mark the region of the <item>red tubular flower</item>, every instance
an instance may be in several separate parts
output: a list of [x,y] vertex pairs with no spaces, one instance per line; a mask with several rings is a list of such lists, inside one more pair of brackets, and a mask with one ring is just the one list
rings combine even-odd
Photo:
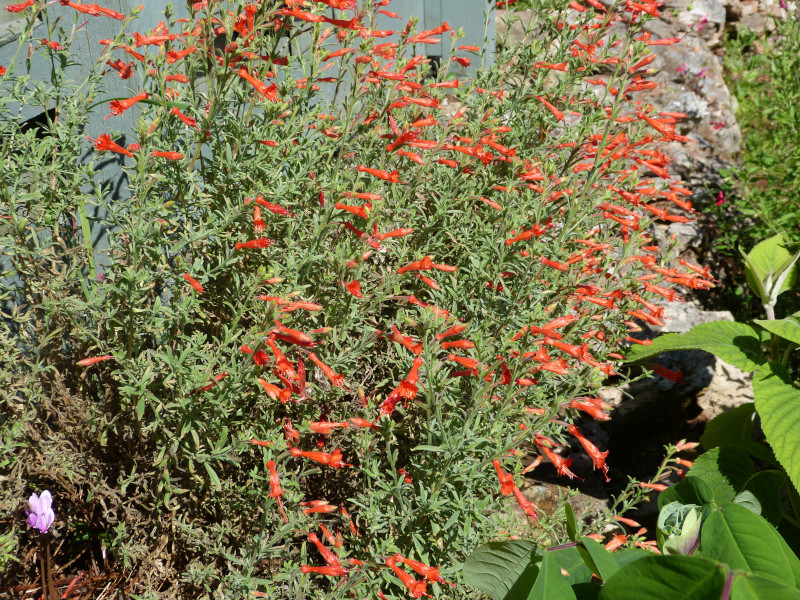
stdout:
[[416,384],[419,379],[419,369],[424,363],[422,358],[418,356],[414,359],[412,367],[407,376],[398,386],[380,405],[380,416],[386,415],[390,417],[400,399],[411,400],[415,398],[418,392],[418,388]]
[[190,127],[198,128],[198,127],[195,119],[189,117],[181,112],[177,107],[172,107],[171,113],[175,115],[185,124]]
[[439,573],[439,567],[432,567],[420,562],[403,557],[400,553],[394,555],[395,560],[408,566],[416,572],[424,577],[431,582],[444,583],[453,587],[455,587],[455,585],[444,580]]
[[323,544],[315,533],[310,533],[308,536],[309,541],[315,545],[327,564],[333,566],[341,566],[340,562],[337,556]]
[[5,10],[11,13],[18,13],[23,11],[26,9],[35,5],[35,0],[27,0],[23,3],[10,5],[5,7]]
[[408,573],[398,566],[394,557],[387,557],[385,563],[388,566],[392,569],[408,590],[413,598],[419,598],[426,594],[427,586],[427,581],[425,580],[417,581]]
[[605,464],[605,460],[608,454],[608,451],[602,452],[590,441],[581,434],[575,425],[568,426],[568,432],[576,437],[592,459],[594,464],[594,467],[601,470],[607,482],[610,480],[607,474],[608,470],[608,466]]
[[111,354],[95,357],[87,358],[77,361],[76,365],[83,367],[88,367],[100,362],[108,360],[113,360],[114,358]]
[[278,102],[277,89],[277,85],[274,83],[268,86],[248,73],[246,69],[243,68],[239,70],[238,75],[249,83],[266,99],[273,102]]
[[95,147],[99,152],[106,151],[110,151],[124,155],[129,157],[133,157],[133,153],[112,141],[108,134],[100,134],[96,140],[89,140],[93,141]]
[[534,442],[556,468],[558,475],[566,475],[571,479],[575,477],[575,474],[570,471],[569,467],[572,463],[571,458],[564,458],[554,452],[548,445],[548,439],[538,434],[536,434]]
[[332,453],[328,453],[316,451],[303,451],[295,447],[290,447],[290,454],[294,457],[302,457],[333,468],[339,468],[343,466],[353,466],[342,462],[342,453],[340,449],[336,449]]
[[440,341],[448,337],[458,335],[464,332],[467,328],[467,324],[457,323],[449,328],[445,331],[439,334],[436,334],[436,339]]
[[389,172],[377,169],[369,168],[363,165],[358,165],[358,172],[365,172],[370,174],[380,179],[387,181],[391,183],[407,183],[399,180],[399,172],[396,170]]
[[315,566],[301,565],[301,572],[305,574],[312,573],[334,577],[335,576],[347,576],[349,571],[345,568],[340,566],[334,566],[330,565],[326,566]]
[[[280,334],[283,338],[289,338],[290,343],[293,343],[302,346],[310,347],[314,345],[313,339],[303,332],[289,328],[276,321],[276,325],[270,330],[270,334]],[[286,339],[282,341],[287,341]]]
[[198,294],[202,294],[204,290],[201,284],[187,273],[183,275],[184,278]]
[[368,212],[372,207],[371,203],[366,203],[361,206],[346,205],[338,202],[335,204],[335,208],[346,211],[356,216],[358,216],[364,219],[370,218]]
[[534,520],[534,522],[538,524],[538,514],[535,507],[522,493],[516,486],[513,487],[513,493],[517,502],[521,509],[526,515]]
[[668,380],[678,383],[687,383],[682,379],[683,375],[682,371],[674,371],[666,368],[659,365],[654,364],[649,366],[654,372]]
[[286,405],[291,397],[292,390],[289,388],[282,389],[262,378],[258,378],[258,382],[266,392],[269,397],[274,400],[279,400]]
[[544,104],[557,120],[562,120],[564,117],[564,113],[557,109],[549,102],[542,96],[537,96],[537,99]]
[[500,462],[496,458],[492,463],[496,469],[501,486],[501,495],[511,495],[516,487],[512,475],[504,471],[501,466]]
[[267,238],[259,238],[257,239],[251,240],[244,242],[238,242],[234,245],[236,250],[243,249],[269,248],[274,241],[274,240]]
[[110,106],[111,114],[117,116],[122,114],[129,108],[140,101],[147,99],[149,96],[148,92],[143,92],[136,96],[128,99],[111,101]]
[[153,151],[152,156],[155,157],[164,158],[168,160],[177,161],[182,160],[185,156],[183,154],[173,151],[159,151],[155,150],[157,151]]
[[329,435],[339,428],[349,428],[349,422],[347,421],[338,422],[322,421],[317,422],[308,422],[309,428],[314,432],[323,435]]
[[134,32],[135,46],[138,47],[149,45],[161,46],[168,41],[173,41],[177,38],[177,34],[167,34],[142,36],[139,32]]
[[356,280],[349,283],[343,282],[344,287],[346,288],[349,293],[357,298],[363,298],[363,295],[361,291],[361,284]]
[[395,325],[392,325],[393,336],[391,340],[400,344],[417,356],[421,355],[423,351],[423,344],[420,342],[416,342],[413,337],[402,335]]
[[169,64],[171,64],[197,51],[195,45],[188,48],[180,51],[170,51],[166,53],[166,59]]
[[656,484],[644,482],[640,482],[639,485],[642,488],[649,489],[661,492],[667,489],[667,486],[663,484]]
[[309,352],[308,356],[323,372],[335,387],[340,387],[344,389],[348,389],[344,383],[344,376],[340,374],[335,373],[332,368],[321,361],[313,352]]
[[378,240],[382,241],[386,239],[404,237],[409,235],[413,233],[415,229],[409,228],[402,228],[383,233],[378,234],[374,237]]
[[284,519],[285,523],[288,523],[288,518],[285,512],[282,501],[282,496],[283,492],[281,487],[274,460],[268,460],[267,465],[270,475],[270,486],[269,497],[277,499],[280,511]]
[[116,61],[108,60],[107,64],[118,72],[121,79],[127,79],[132,76],[133,66],[133,62],[126,63],[121,60],[117,59]]

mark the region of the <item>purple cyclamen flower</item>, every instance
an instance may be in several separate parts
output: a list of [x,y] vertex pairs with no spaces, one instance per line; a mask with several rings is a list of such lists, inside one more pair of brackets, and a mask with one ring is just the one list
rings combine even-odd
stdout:
[[52,509],[52,497],[49,491],[47,489],[39,495],[33,493],[29,500],[29,508],[25,509],[28,516],[27,522],[30,527],[37,529],[42,533],[47,533],[54,520],[55,515]]

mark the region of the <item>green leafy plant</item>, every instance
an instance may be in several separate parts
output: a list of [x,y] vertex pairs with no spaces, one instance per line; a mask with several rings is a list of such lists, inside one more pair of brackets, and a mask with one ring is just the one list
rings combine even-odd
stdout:
[[[741,154],[735,165],[722,172],[725,178],[721,190],[709,190],[717,199],[718,205],[708,211],[717,218],[708,223],[710,244],[720,263],[733,260],[729,279],[718,292],[724,305],[732,311],[738,320],[748,320],[757,315],[760,307],[751,300],[737,267],[738,247],[749,247],[780,232],[794,251],[800,229],[800,176],[800,136],[798,102],[800,98],[799,59],[796,49],[800,44],[800,13],[795,9],[787,9],[787,17],[770,17],[774,23],[774,30],[759,34],[742,27],[728,34],[724,42],[723,64],[727,85],[736,102],[736,120],[741,131]],[[784,302],[791,313],[800,307],[795,291]],[[729,127],[730,123],[720,123],[719,127]]]
[[[630,31],[620,38],[611,24],[632,15],[624,5],[580,10],[543,0],[526,26],[533,43],[504,49],[493,69],[454,79],[450,67],[482,62],[482,49],[463,45],[447,23],[419,32],[413,20],[392,30],[378,29],[380,3],[328,0],[303,5],[274,2],[195,2],[146,31],[136,31],[138,9],[126,15],[93,4],[24,2],[13,8],[26,16],[17,58],[0,76],[0,232],[3,320],[0,330],[0,440],[13,453],[0,459],[0,507],[12,515],[29,487],[52,489],[64,533],[90,564],[101,550],[123,593],[211,597],[329,598],[432,593],[462,598],[460,564],[472,549],[513,520],[502,496],[514,494],[535,537],[563,537],[561,517],[541,514],[512,482],[527,449],[534,447],[564,476],[575,477],[563,448],[577,438],[604,474],[606,457],[572,423],[584,415],[607,418],[597,392],[620,361],[631,315],[657,319],[654,297],[674,297],[673,284],[696,287],[704,280],[672,263],[672,247],[657,248],[647,233],[654,219],[690,220],[649,202],[661,199],[684,211],[688,192],[671,180],[655,141],[677,141],[676,120],[637,102],[650,52],[637,7]],[[68,70],[87,18],[121,23],[117,35],[91,47],[88,78],[73,81]],[[433,39],[451,49],[436,69],[425,53]],[[12,564],[12,581],[33,581],[30,564]],[[43,108],[36,124],[21,122],[20,106]],[[110,183],[97,173],[110,163],[122,174]],[[53,81],[37,81],[29,74],[44,63]],[[54,555],[53,573],[79,566]],[[9,518],[2,527],[18,532],[19,521]],[[19,555],[33,543],[20,534]],[[496,472],[510,477],[498,491]],[[131,125],[113,129],[127,113]]]

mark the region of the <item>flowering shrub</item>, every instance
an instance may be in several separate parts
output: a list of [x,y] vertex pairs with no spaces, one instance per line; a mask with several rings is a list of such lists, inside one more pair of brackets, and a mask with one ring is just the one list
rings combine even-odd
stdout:
[[[3,333],[3,443],[14,455],[1,469],[15,478],[1,502],[10,507],[26,479],[58,487],[68,472],[82,483],[60,496],[66,517],[100,529],[117,567],[137,590],[156,593],[177,581],[200,596],[253,594],[262,597],[419,597],[424,593],[463,598],[459,566],[470,551],[510,523],[501,496],[511,494],[529,519],[532,535],[564,536],[562,517],[538,512],[513,481],[527,451],[541,453],[562,476],[575,477],[564,445],[575,435],[605,475],[606,457],[572,422],[581,417],[608,418],[596,392],[611,375],[637,320],[659,324],[663,311],[652,300],[679,298],[672,286],[711,286],[702,269],[669,264],[670,250],[647,233],[653,220],[688,221],[690,192],[669,179],[667,160],[652,144],[683,139],[673,131],[680,116],[635,102],[637,91],[648,89],[649,45],[671,43],[637,29],[655,3],[538,2],[532,44],[505,50],[495,67],[470,80],[448,76],[450,62],[482,61],[480,48],[462,45],[447,23],[426,32],[399,21],[395,32],[372,29],[374,11],[393,16],[382,1],[357,12],[351,0],[314,2],[196,2],[188,19],[168,15],[155,31],[136,31],[135,16],[70,1],[78,26],[88,17],[119,19],[123,30],[103,42],[90,79],[75,83],[58,76],[75,39],[33,1],[13,8],[44,19],[56,47],[24,35],[34,61],[53,61],[54,80],[42,87],[9,65],[0,82],[0,110],[6,311]],[[127,199],[115,200],[93,177],[106,160],[123,164]],[[38,128],[20,126],[12,107],[46,100],[57,107]],[[436,68],[425,57],[425,45],[452,35],[456,52]],[[92,110],[107,114],[108,132],[85,139],[83,129]],[[169,543],[165,568],[138,579],[132,574]],[[128,145],[113,129],[116,117],[139,111]],[[92,243],[99,226],[111,237],[108,252]],[[613,33],[621,19],[631,24],[631,35]]]

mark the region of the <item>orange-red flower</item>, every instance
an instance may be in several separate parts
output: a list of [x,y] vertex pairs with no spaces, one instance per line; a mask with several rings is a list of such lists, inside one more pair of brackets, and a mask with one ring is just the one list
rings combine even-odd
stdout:
[[95,147],[99,152],[106,151],[110,151],[130,157],[133,157],[132,152],[112,141],[109,134],[100,134],[96,140],[89,140],[93,141]]
[[110,107],[111,114],[116,116],[123,114],[125,110],[126,110],[140,101],[147,99],[150,95],[145,91],[136,96],[122,100],[111,100]]
[[568,426],[568,432],[576,437],[582,445],[593,461],[595,468],[600,469],[603,473],[606,481],[610,481],[607,474],[608,472],[608,467],[605,463],[605,460],[608,454],[608,451],[602,452],[590,441],[582,435],[575,425]]
[[425,580],[417,581],[408,573],[399,567],[394,557],[387,557],[385,563],[388,566],[392,569],[407,589],[413,598],[419,598],[426,594],[427,586],[427,581]]
[[202,294],[204,290],[201,284],[197,280],[193,278],[187,273],[183,275],[184,278],[191,286],[197,293]]
[[335,449],[332,453],[328,453],[316,451],[303,451],[295,447],[290,447],[290,454],[294,457],[303,457],[333,468],[339,468],[343,466],[353,466],[342,461],[342,453],[340,449]]

